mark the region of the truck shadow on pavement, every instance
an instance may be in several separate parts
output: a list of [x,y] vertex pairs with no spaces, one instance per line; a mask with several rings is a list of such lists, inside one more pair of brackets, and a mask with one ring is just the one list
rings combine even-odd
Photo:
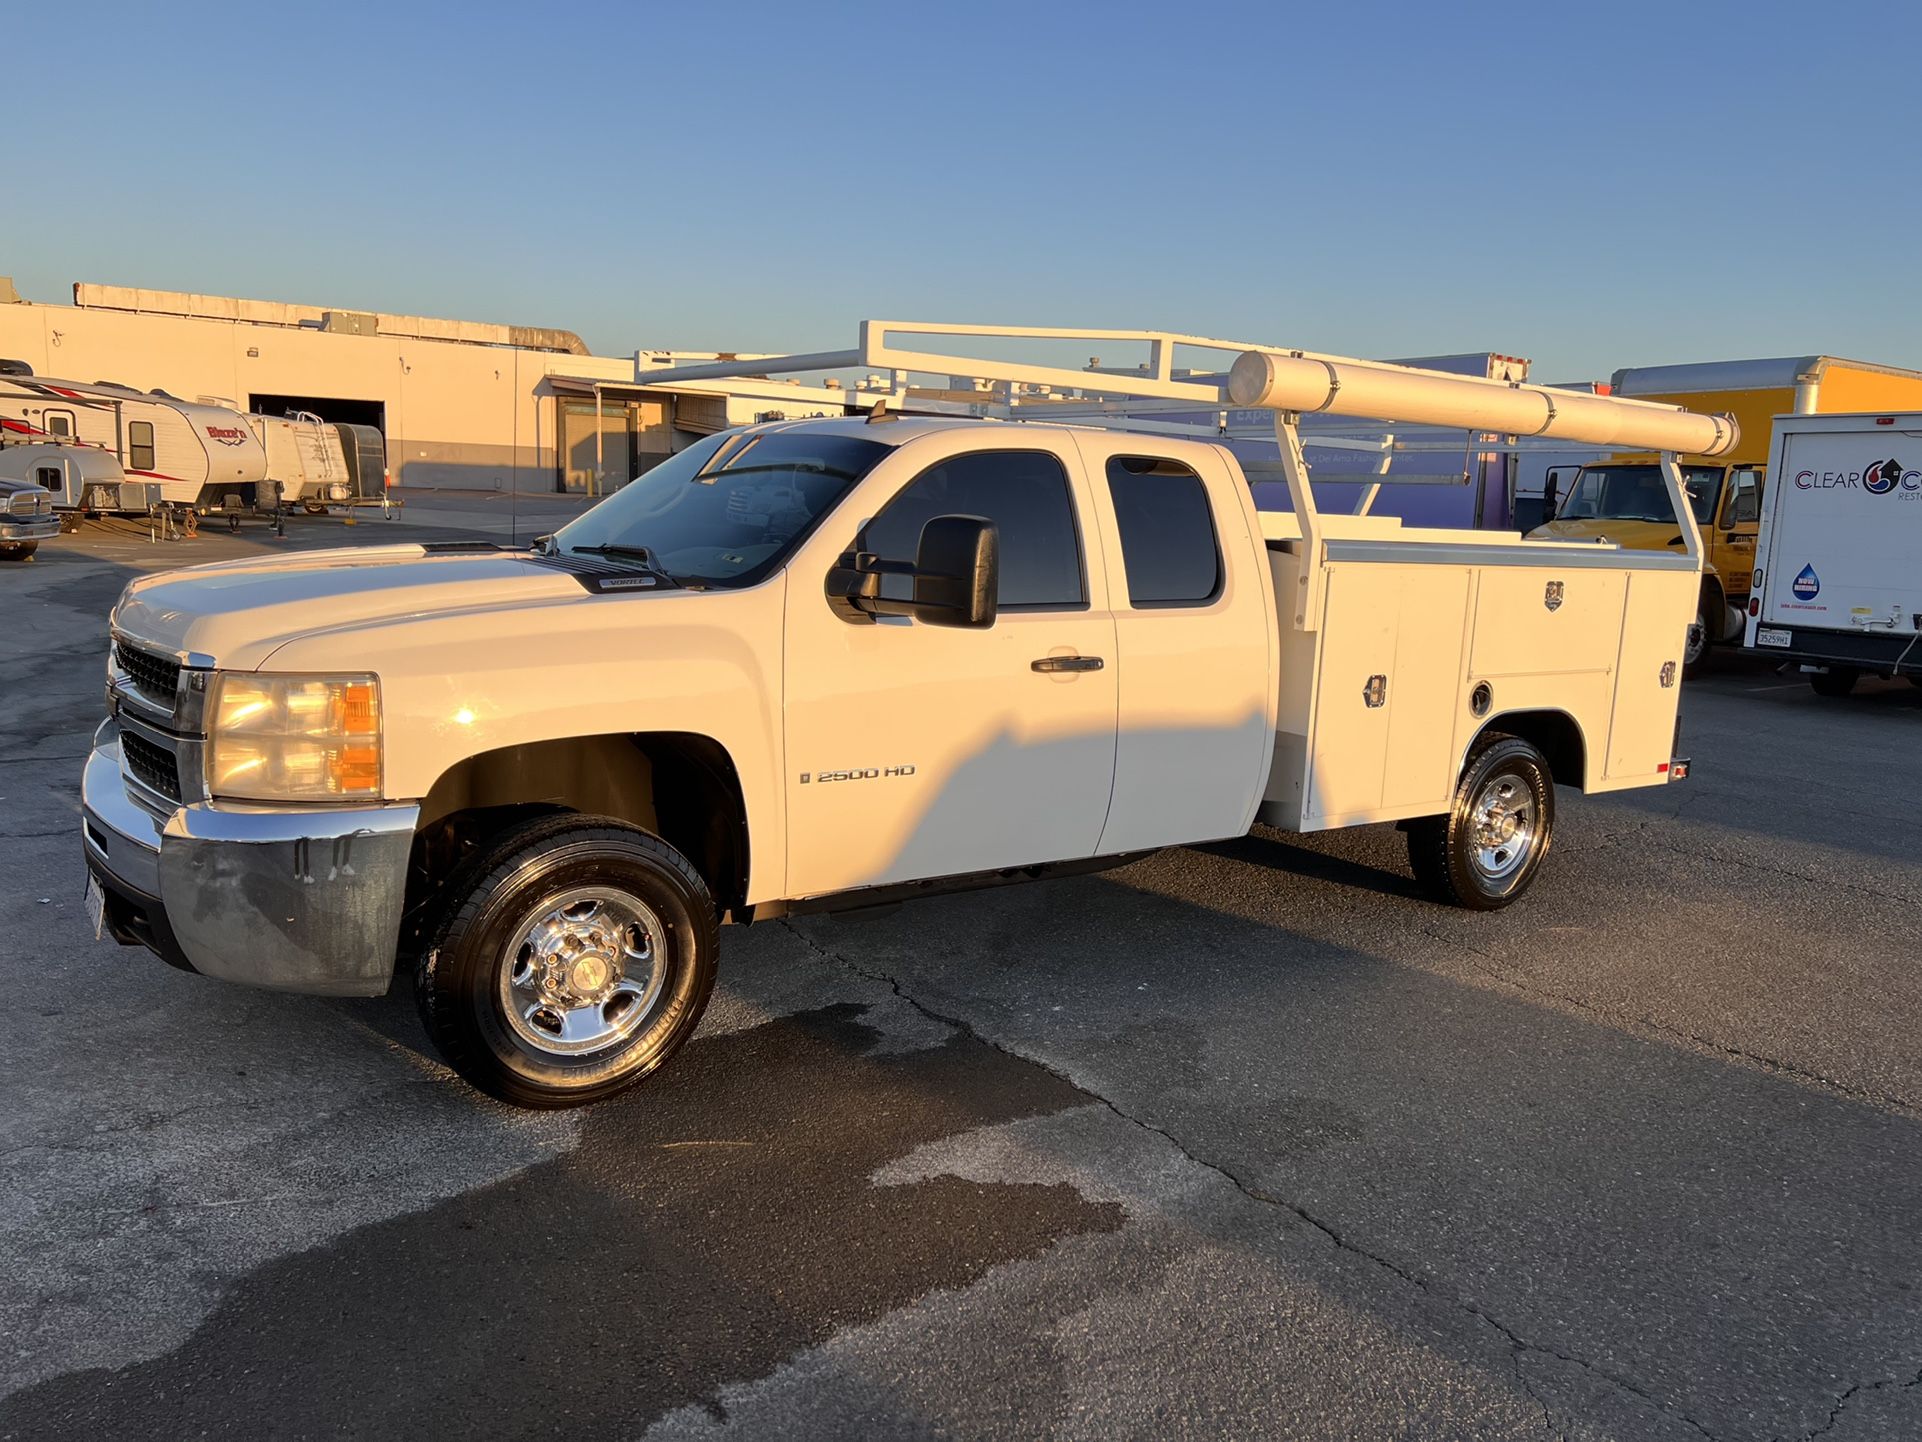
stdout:
[[[1231,861],[1258,866],[1308,880],[1315,880],[1383,895],[1422,900],[1424,893],[1410,876],[1327,850],[1305,845],[1287,834],[1260,826],[1246,836],[1197,846],[1191,850]],[[1392,838],[1395,861],[1402,858],[1402,838],[1385,827],[1377,829]]]
[[1058,1112],[1092,1100],[1072,1085],[959,1031],[925,1050],[878,1052],[862,1006],[842,1003],[694,1043],[651,1085],[588,1112],[579,1149],[481,1189],[359,1231],[249,1273],[179,1350],[121,1370],[71,1372],[0,1402],[0,1435],[534,1434],[635,1435],[649,1418],[711,1396],[723,1382],[757,1377],[837,1329],[881,1316],[938,1287],[964,1287],[998,1264],[1039,1254],[1063,1236],[1118,1229],[1120,1207],[1089,1202],[1068,1185],[979,1184],[947,1176],[905,1186],[873,1186],[872,1173],[919,1146],[978,1126]]

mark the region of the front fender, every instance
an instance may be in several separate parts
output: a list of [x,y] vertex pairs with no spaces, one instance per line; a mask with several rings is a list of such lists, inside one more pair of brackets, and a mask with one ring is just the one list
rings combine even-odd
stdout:
[[753,844],[748,900],[778,896],[785,879],[785,819],[782,787],[782,658],[785,575],[742,591],[590,594],[568,604],[401,618],[298,638],[273,656],[274,671],[374,671],[381,681],[384,796],[418,802],[450,768],[481,753],[546,741],[637,732],[680,732],[712,738],[735,763]]

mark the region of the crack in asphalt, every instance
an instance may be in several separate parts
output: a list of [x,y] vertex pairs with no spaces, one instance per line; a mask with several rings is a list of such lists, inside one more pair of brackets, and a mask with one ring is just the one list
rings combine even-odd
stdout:
[[1503,958],[1462,938],[1452,937],[1423,925],[1417,927],[1424,936],[1469,955],[1476,972],[1519,995],[1534,1000],[1560,1003],[1601,1018],[1612,1025],[1636,1027],[1826,1090],[1852,1100],[1868,1103],[1910,1118],[1922,1118],[1922,1106],[1904,1097],[1863,1088],[1783,1060],[1675,1026],[1655,1018],[1619,1012],[1580,997],[1535,985],[1502,968]]
[[152,1133],[182,1119],[198,1114],[217,1112],[225,1116],[258,1110],[260,1104],[228,1101],[217,1103],[200,1103],[165,1112],[148,1112],[118,1125],[105,1125],[69,1138],[39,1139],[0,1149],[0,1159],[26,1153],[82,1154],[95,1150],[95,1142],[134,1133]]
[[1201,1156],[1166,1128],[1136,1116],[1048,1060],[1031,1056],[983,1034],[968,1019],[939,1011],[908,992],[894,976],[867,968],[825,947],[795,927],[789,918],[779,918],[778,923],[816,955],[864,979],[887,986],[896,997],[928,1019],[953,1028],[994,1050],[1047,1071],[1088,1095],[1123,1122],[1161,1138],[1194,1165],[1220,1177],[1251,1201],[1292,1215],[1339,1250],[1364,1259],[1421,1292],[1476,1319],[1508,1341],[1517,1380],[1525,1395],[1543,1409],[1544,1424],[1552,1435],[1557,1431],[1549,1404],[1528,1381],[1522,1361],[1525,1354],[1538,1353],[1569,1364],[1610,1383],[1714,1442],[1718,1440],[1704,1425],[1614,1371],[1546,1344],[1526,1339],[1493,1314],[1464,1296],[1437,1290],[1427,1278],[1350,1239],[1339,1227],[1290,1200],[1265,1192],[1224,1165]]
[[1827,1420],[1820,1426],[1803,1435],[1799,1442],[1809,1442],[1832,1431],[1844,1413],[1858,1395],[1890,1389],[1905,1390],[1922,1385],[1922,1370],[1918,1370],[1915,1376],[1906,1380],[1899,1377],[1884,1378],[1870,1383],[1855,1382],[1838,1396],[1832,1405]]
[[1656,847],[1674,854],[1721,865],[1731,865],[1744,870],[1793,879],[1809,884],[1838,889],[1876,900],[1892,902],[1905,906],[1922,906],[1922,899],[1895,892],[1881,891],[1844,880],[1816,875],[1750,860],[1737,856],[1700,851],[1652,838],[1643,838]]

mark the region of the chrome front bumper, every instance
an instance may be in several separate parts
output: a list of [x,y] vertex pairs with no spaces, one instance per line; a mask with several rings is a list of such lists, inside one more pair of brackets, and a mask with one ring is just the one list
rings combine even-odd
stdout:
[[409,856],[420,809],[416,805],[290,809],[196,803],[175,807],[164,819],[134,800],[123,777],[117,726],[109,721],[100,728],[83,772],[83,843],[89,868],[108,895],[107,917],[117,940],[146,945],[174,964],[210,977],[278,990],[316,994],[370,996],[387,991],[395,964]]
[[57,514],[20,518],[0,512],[0,543],[34,542],[52,539],[60,534],[60,519]]

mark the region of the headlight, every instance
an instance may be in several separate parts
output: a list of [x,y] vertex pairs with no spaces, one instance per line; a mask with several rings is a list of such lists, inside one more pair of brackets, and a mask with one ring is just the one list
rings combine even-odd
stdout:
[[379,799],[382,781],[378,679],[371,675],[317,676],[223,673],[216,677],[207,756],[208,790],[212,796],[231,799],[315,801],[338,799]]

